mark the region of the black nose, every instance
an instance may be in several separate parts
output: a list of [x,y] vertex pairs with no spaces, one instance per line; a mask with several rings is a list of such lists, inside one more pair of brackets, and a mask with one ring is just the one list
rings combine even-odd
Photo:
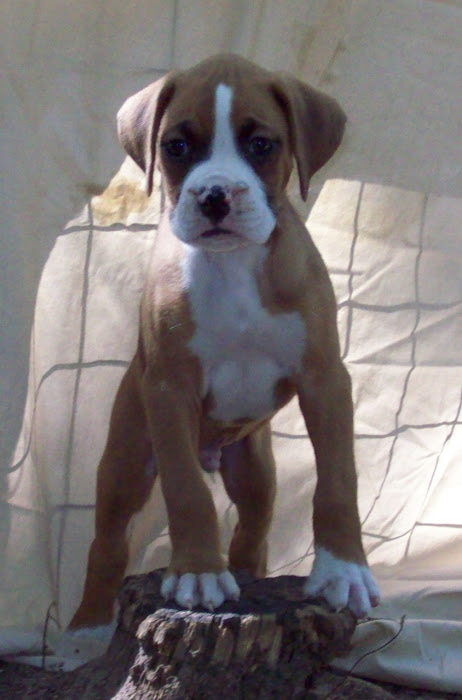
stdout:
[[224,219],[230,213],[230,207],[226,191],[220,185],[214,185],[208,190],[206,190],[199,196],[198,201],[199,208],[203,215],[206,217],[215,225]]

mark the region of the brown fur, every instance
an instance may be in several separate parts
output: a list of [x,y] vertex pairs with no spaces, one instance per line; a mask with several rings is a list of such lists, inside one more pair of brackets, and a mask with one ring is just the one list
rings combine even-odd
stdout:
[[[229,551],[230,568],[248,568],[254,575],[265,576],[267,543],[275,492],[275,469],[268,421],[280,407],[297,393],[316,456],[318,481],[314,502],[314,528],[316,543],[344,559],[364,563],[356,501],[356,480],[353,452],[353,425],[350,380],[340,359],[334,294],[322,259],[284,192],[295,157],[302,196],[306,198],[310,176],[328,160],[340,143],[346,118],[335,101],[288,76],[273,74],[239,57],[218,56],[182,73],[173,73],[128,100],[119,114],[119,135],[126,150],[146,172],[149,191],[152,187],[156,148],[165,134],[174,135],[179,120],[190,119],[197,134],[210,139],[214,89],[222,79],[234,87],[233,120],[236,129],[242,115],[256,119],[281,139],[280,158],[259,172],[277,215],[277,224],[267,244],[269,253],[257,281],[263,306],[272,314],[298,310],[307,327],[307,342],[303,359],[303,371],[275,385],[274,411],[261,421],[241,420],[225,424],[210,418],[213,396],[201,398],[202,367],[187,345],[195,331],[188,299],[180,285],[181,245],[171,232],[165,216],[157,236],[141,310],[140,338],[137,351],[118,392],[113,411],[107,445],[98,470],[96,533],[90,552],[84,597],[70,627],[103,624],[111,620],[114,597],[127,563],[126,527],[131,516],[147,501],[154,478],[147,475],[145,465],[153,449],[167,507],[173,556],[168,570],[178,574],[222,571],[227,565],[220,552],[218,522],[211,494],[204,480],[198,454],[199,448],[216,443],[222,447],[221,475],[229,495],[237,507],[239,519]],[[184,174],[159,158],[169,200],[174,205]]]

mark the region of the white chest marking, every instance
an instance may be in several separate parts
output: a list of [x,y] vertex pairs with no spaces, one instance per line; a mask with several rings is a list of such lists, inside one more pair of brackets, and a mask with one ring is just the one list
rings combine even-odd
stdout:
[[185,285],[188,291],[196,331],[190,343],[191,350],[199,358],[203,372],[202,398],[212,393],[214,401],[212,417],[225,422],[242,418],[261,419],[274,411],[274,389],[277,381],[294,373],[300,366],[305,345],[305,325],[300,315],[296,312],[273,315],[262,307],[255,275],[267,252],[261,246],[251,246],[225,253],[210,253],[188,245],[184,268]]

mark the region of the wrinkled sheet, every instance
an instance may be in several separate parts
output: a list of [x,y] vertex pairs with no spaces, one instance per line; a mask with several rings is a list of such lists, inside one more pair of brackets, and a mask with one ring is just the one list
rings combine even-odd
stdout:
[[[186,66],[217,50],[235,50],[271,68],[287,69],[339,98],[350,119],[342,148],[313,182],[308,206],[295,201],[329,268],[339,304],[338,318],[344,358],[353,378],[360,509],[366,550],[383,592],[383,604],[357,629],[351,654],[336,663],[348,670],[362,656],[398,635],[388,647],[363,659],[354,669],[360,675],[429,689],[462,691],[462,472],[460,468],[462,435],[462,224],[462,2],[376,1],[257,2],[244,10],[236,3],[169,2],[107,3],[40,1],[32,5],[10,1],[0,8],[2,80],[2,255],[0,263],[1,432],[0,473],[0,655],[41,655],[44,625],[49,646],[69,620],[80,596],[93,528],[96,465],[104,444],[113,397],[136,344],[138,305],[161,204],[159,186],[147,201],[140,170],[118,148],[113,117],[125,98],[173,66]],[[278,496],[270,543],[270,573],[309,574],[312,561],[311,501],[315,484],[314,455],[295,401],[278,414],[272,427],[278,470]],[[167,564],[169,544],[164,505],[157,485],[149,504],[131,525],[131,573]],[[237,518],[217,478],[207,476],[221,516],[224,548]]]

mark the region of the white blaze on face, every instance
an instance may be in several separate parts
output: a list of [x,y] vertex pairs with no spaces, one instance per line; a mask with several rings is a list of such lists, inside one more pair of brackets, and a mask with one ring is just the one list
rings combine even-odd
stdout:
[[[200,246],[209,250],[228,251],[243,245],[266,243],[274,228],[276,219],[268,204],[263,183],[238,150],[231,120],[233,97],[233,89],[221,83],[215,92],[215,126],[209,158],[196,165],[186,177],[182,187],[180,197],[171,217],[172,229],[176,236],[185,242]],[[219,235],[202,238],[203,234],[214,228],[211,222],[201,211],[198,204],[198,193],[215,186],[223,188],[229,195],[230,211],[219,224],[219,228],[226,232]]]
[[212,151],[212,161],[219,161],[220,158],[226,158],[237,155],[235,147],[234,137],[231,126],[231,115],[233,91],[229,86],[221,84],[216,88],[215,103],[215,132]]

